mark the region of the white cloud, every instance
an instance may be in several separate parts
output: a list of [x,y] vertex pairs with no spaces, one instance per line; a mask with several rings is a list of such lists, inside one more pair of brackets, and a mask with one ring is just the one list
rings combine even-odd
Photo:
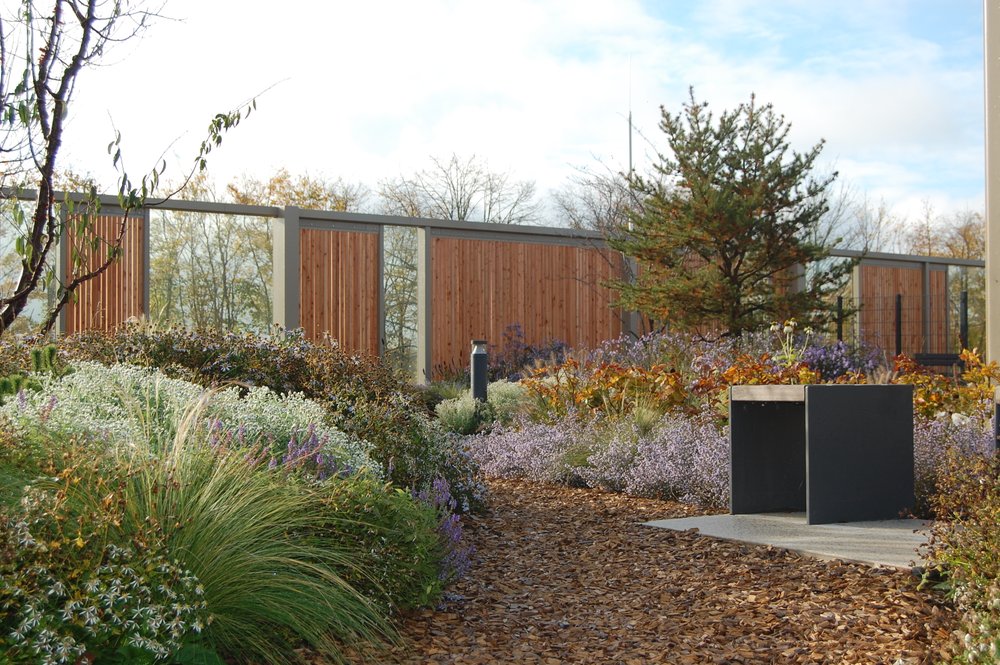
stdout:
[[627,116],[630,97],[636,126],[654,145],[636,135],[635,154],[640,166],[659,148],[659,104],[677,112],[691,86],[718,111],[745,101],[753,91],[792,121],[795,146],[802,150],[824,137],[826,160],[863,187],[907,202],[927,195],[962,201],[982,191],[982,62],[975,35],[950,25],[935,31],[913,23],[917,10],[902,2],[845,3],[796,0],[764,3],[730,0],[684,5],[631,2],[514,0],[502,3],[425,0],[414,2],[315,3],[291,0],[285,3],[174,0],[166,10],[185,21],[159,23],[139,42],[128,43],[112,54],[113,66],[88,72],[80,85],[64,158],[81,170],[108,175],[105,147],[112,137],[107,109],[122,132],[131,170],[147,169],[170,142],[181,137],[169,154],[173,175],[193,154],[210,117],[274,85],[258,99],[258,110],[210,157],[212,171],[222,182],[244,171],[265,177],[277,167],[369,183],[427,166],[428,155],[477,155],[520,179],[536,180],[541,189],[560,186],[574,169],[596,156],[623,165],[627,159]]

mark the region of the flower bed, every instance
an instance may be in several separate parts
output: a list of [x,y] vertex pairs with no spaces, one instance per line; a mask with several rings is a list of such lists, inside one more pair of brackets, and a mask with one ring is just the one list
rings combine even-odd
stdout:
[[[712,508],[728,506],[728,388],[732,385],[815,383],[906,383],[914,386],[914,473],[918,515],[942,517],[930,556],[945,587],[966,614],[964,640],[957,648],[958,662],[994,662],[1000,646],[1000,597],[997,574],[999,472],[993,454],[993,392],[1000,379],[997,363],[983,363],[974,351],[963,351],[964,373],[954,379],[925,369],[903,356],[879,364],[875,350],[852,348],[840,342],[826,345],[788,323],[766,332],[710,343],[673,334],[612,341],[591,352],[575,352],[553,365],[527,368],[520,383],[524,394],[518,416],[502,426],[477,422],[478,433],[469,440],[472,454],[485,475],[587,486],[642,496],[680,500]],[[453,408],[446,401],[439,409]]]
[[[298,343],[277,361],[291,367],[282,385],[268,380],[266,371],[244,374],[249,379],[209,388],[179,377],[212,384],[216,369],[194,371],[181,362],[169,363],[172,377],[152,367],[101,364],[79,358],[117,355],[116,348],[145,349],[152,341],[121,336],[104,347],[92,339],[74,348],[71,360],[64,351],[40,373],[27,374],[29,354],[4,348],[5,370],[27,379],[0,407],[0,651],[9,663],[141,662],[168,660],[222,665],[225,661],[287,662],[302,644],[336,661],[347,644],[380,648],[397,643],[393,617],[397,610],[434,603],[446,585],[466,570],[469,556],[455,512],[469,497],[453,497],[448,479],[438,472],[447,466],[474,491],[476,481],[470,461],[451,464],[463,453],[409,401],[404,385],[386,394],[370,383],[367,394],[351,396],[350,408],[375,411],[357,418],[381,437],[378,444],[342,426],[348,393],[336,386],[355,386],[347,360],[344,380],[336,384],[333,364],[309,356],[310,346]],[[411,456],[406,484],[379,446],[390,442],[421,453]],[[194,365],[199,355],[184,350],[196,338],[173,332],[178,342],[172,358]],[[258,349],[285,344],[248,338],[243,343]],[[164,360],[162,344],[144,358]],[[288,389],[305,383],[316,397]],[[311,379],[330,377],[329,389]],[[292,370],[301,361],[305,379]]]

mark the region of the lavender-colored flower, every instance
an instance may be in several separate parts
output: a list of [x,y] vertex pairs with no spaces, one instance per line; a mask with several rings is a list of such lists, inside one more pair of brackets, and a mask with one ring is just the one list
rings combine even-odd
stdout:
[[463,528],[460,517],[455,513],[457,502],[452,495],[448,481],[439,475],[429,486],[413,492],[414,497],[419,501],[433,508],[438,516],[437,534],[445,552],[440,565],[439,578],[446,583],[462,578],[471,566],[474,547],[464,542]]
[[802,360],[813,369],[819,372],[823,381],[832,381],[841,376],[850,372],[865,374],[871,373],[878,368],[882,361],[882,353],[873,347],[849,345],[841,340],[829,345],[810,345],[803,351]]
[[914,423],[914,474],[918,511],[926,511],[930,496],[935,492],[938,475],[943,470],[949,449],[965,455],[977,455],[988,456],[992,454],[995,446],[993,434],[993,421],[970,417],[955,417],[944,414],[940,417],[932,418],[916,416]]
[[567,418],[552,424],[520,422],[516,427],[498,429],[472,439],[471,450],[484,475],[498,477],[519,477],[542,482],[582,482],[590,486],[632,494],[682,500],[718,508],[727,504],[729,491],[728,434],[726,429],[718,426],[710,415],[667,414],[647,433],[631,417],[615,422],[582,422],[575,418]]

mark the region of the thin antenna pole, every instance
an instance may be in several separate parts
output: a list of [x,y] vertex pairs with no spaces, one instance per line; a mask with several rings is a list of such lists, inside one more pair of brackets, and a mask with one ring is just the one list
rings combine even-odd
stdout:
[[632,91],[631,68],[631,54],[629,60],[628,96],[628,108],[629,106],[628,119],[629,132],[628,135],[628,156],[629,176],[633,176],[633,163],[632,140],[633,129],[632,118]]

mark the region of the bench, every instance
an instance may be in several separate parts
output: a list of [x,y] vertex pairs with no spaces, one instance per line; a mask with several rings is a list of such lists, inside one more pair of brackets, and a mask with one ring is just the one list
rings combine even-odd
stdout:
[[914,360],[919,364],[926,367],[941,367],[950,368],[956,366],[961,370],[964,370],[964,362],[960,359],[959,354],[949,353],[918,353],[914,355]]
[[909,385],[811,385],[747,386],[730,387],[730,510],[733,515],[775,512],[805,512],[808,524],[895,519],[912,510],[914,503],[913,435],[913,387]]

